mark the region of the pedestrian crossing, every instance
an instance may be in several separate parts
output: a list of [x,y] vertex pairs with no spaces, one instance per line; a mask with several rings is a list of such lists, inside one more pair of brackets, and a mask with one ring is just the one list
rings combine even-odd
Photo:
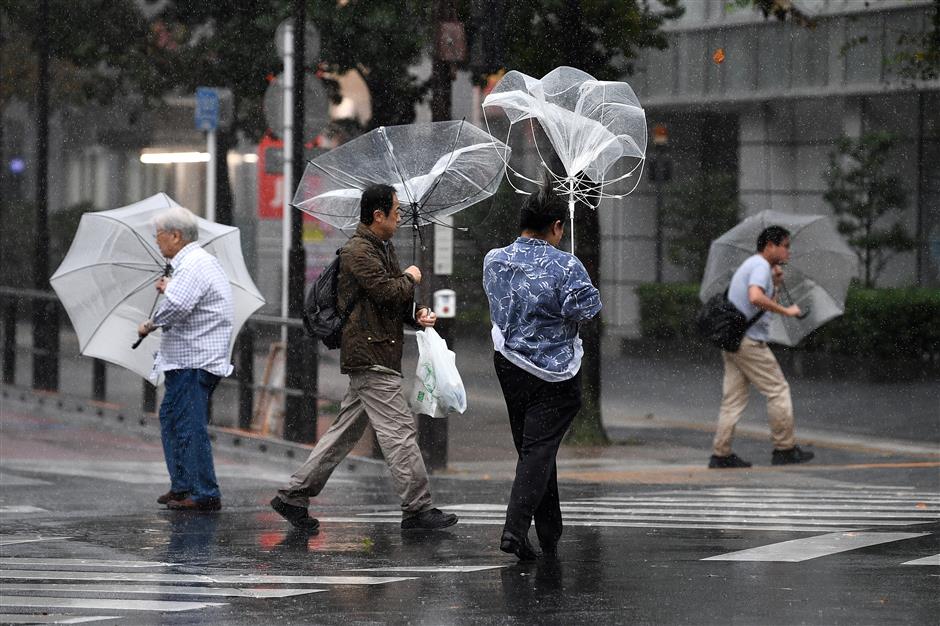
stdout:
[[[0,623],[83,623],[114,620],[133,621],[135,617],[152,613],[173,613],[218,609],[240,599],[265,600],[319,594],[343,586],[380,586],[414,580],[419,576],[435,573],[451,574],[470,573],[499,568],[504,565],[393,566],[331,571],[325,575],[293,575],[237,573],[222,570],[180,571],[181,564],[159,561],[36,556],[0,556]],[[0,536],[7,546],[36,542],[43,538]],[[68,538],[46,538],[64,541]],[[87,615],[89,611],[102,614]]]
[[[563,501],[561,506],[566,526],[656,528],[811,532],[816,533],[848,532],[874,528],[897,528],[940,521],[940,493],[917,491],[898,487],[856,486],[830,489],[749,488],[740,487],[690,490],[664,490],[625,495],[612,495]],[[468,503],[439,506],[447,511],[460,514],[461,524],[501,525],[505,520],[505,503]],[[396,523],[400,522],[400,510],[383,510],[351,516],[320,518],[321,522]]]

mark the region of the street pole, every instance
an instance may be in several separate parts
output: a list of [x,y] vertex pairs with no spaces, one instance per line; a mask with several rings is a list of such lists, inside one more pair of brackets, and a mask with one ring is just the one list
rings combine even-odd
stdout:
[[[285,383],[289,389],[303,389],[304,396],[287,396],[285,404],[284,436],[287,440],[308,443],[316,441],[318,416],[317,403],[318,373],[317,344],[302,329],[291,327],[287,334]],[[291,81],[293,91],[291,115],[298,128],[289,137],[285,136],[285,153],[290,140],[291,168],[291,188],[300,182],[304,171],[305,111],[306,38],[306,1],[294,0]],[[287,205],[284,210],[284,220],[290,224],[290,245],[288,257],[288,313],[291,318],[298,319],[302,317],[306,267],[305,249],[303,243],[303,213]],[[285,194],[285,201],[289,202],[291,195]],[[285,65],[285,78],[289,70]]]
[[[289,258],[291,234],[290,205],[293,182],[293,118],[294,112],[293,95],[294,65],[294,27],[292,23],[287,23],[284,30],[283,83],[283,129],[282,134],[283,146],[282,151],[283,159],[282,204],[282,246],[281,315],[289,318]],[[281,338],[283,342],[287,343],[287,328],[283,326]]]
[[[49,106],[49,59],[50,53],[49,30],[49,0],[40,0],[37,40],[38,63],[36,169],[36,244],[34,254],[34,287],[38,290],[49,291],[49,254],[50,250],[48,212]],[[57,390],[59,378],[59,336],[58,302],[51,300],[38,300],[33,300],[33,385],[34,389]]]
[[207,150],[209,157],[207,165],[206,190],[206,219],[211,222],[216,222],[216,185],[217,151],[216,132],[213,128],[212,130],[207,131]]

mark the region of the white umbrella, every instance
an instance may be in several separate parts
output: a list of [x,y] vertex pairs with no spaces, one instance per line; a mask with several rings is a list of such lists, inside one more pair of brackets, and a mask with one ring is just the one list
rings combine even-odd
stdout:
[[[160,193],[119,209],[84,214],[67,255],[49,281],[66,310],[78,337],[81,354],[114,363],[148,378],[152,370],[153,356],[159,347],[160,330],[148,335],[137,350],[130,349],[137,337],[137,326],[150,316],[156,298],[155,282],[163,275],[166,262],[156,244],[152,219],[170,207],[180,206],[166,194]],[[250,276],[243,259],[239,229],[197,218],[200,245],[219,260],[231,284],[235,314],[231,350],[239,330],[250,315],[264,304],[264,300]]]
[[747,218],[711,243],[699,296],[702,302],[727,289],[734,273],[744,260],[756,253],[756,241],[761,231],[771,225],[781,226],[790,232],[791,252],[789,261],[784,270],[785,292],[782,303],[798,305],[806,316],[799,318],[771,315],[770,342],[794,347],[809,333],[844,312],[845,299],[850,282],[858,273],[858,259],[837,231],[830,218],[820,215],[800,215],[767,210]]
[[[537,166],[526,171],[524,151],[516,150],[513,164],[507,158],[506,165],[511,174],[507,179],[519,193],[531,193],[521,188],[527,184],[539,184],[544,175],[548,175],[556,193],[567,196],[572,224],[572,251],[574,245],[573,226],[575,203],[579,201],[595,209],[603,198],[621,198],[634,190],[641,178],[634,175],[645,159],[647,132],[645,113],[631,87],[625,82],[601,81],[578,69],[562,66],[537,79],[517,71],[507,73],[484,100],[483,107],[488,130],[500,111],[510,123],[505,142],[512,145],[510,136],[531,128],[538,154]],[[549,140],[548,154],[539,145],[535,121]],[[614,192],[607,188],[613,185],[621,189]],[[549,165],[557,159],[561,167]]]

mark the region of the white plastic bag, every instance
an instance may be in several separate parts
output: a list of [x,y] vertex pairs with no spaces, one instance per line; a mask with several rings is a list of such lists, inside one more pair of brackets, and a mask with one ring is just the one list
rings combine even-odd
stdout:
[[466,394],[462,380],[456,366],[456,357],[454,352],[448,349],[446,342],[433,328],[428,328],[416,333],[419,352],[415,388],[411,399],[412,409],[415,413],[441,417],[452,411],[463,413],[467,406]]

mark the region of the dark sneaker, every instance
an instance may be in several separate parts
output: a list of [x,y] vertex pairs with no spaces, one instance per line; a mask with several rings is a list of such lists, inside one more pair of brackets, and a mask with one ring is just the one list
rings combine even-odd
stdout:
[[708,467],[710,468],[748,468],[752,466],[752,464],[742,459],[733,453],[727,456],[723,456],[711,455]]
[[427,530],[442,529],[453,525],[457,523],[458,519],[456,515],[443,512],[436,508],[433,508],[405,518],[401,522],[401,529],[416,529]]
[[542,557],[548,559],[556,559],[558,556],[557,547],[557,543],[541,543],[540,541],[540,546]]
[[191,511],[219,511],[221,508],[221,500],[218,498],[208,498],[198,501],[188,497],[182,500],[172,500],[167,503],[167,508],[172,510]]
[[515,555],[521,561],[530,561],[535,560],[539,557],[539,553],[534,550],[527,538],[521,539],[509,531],[504,531],[501,538],[500,546],[500,550],[507,553]]
[[270,506],[279,514],[292,524],[296,528],[309,531],[317,531],[319,526],[319,521],[311,516],[306,508],[288,504],[282,500],[276,495],[270,502]]
[[813,452],[802,450],[799,446],[795,446],[787,450],[774,450],[772,454],[772,465],[777,465],[794,464],[808,462],[815,456]]
[[171,490],[161,495],[157,499],[158,504],[167,504],[171,501],[178,500],[183,500],[189,495],[188,492],[175,492]]

